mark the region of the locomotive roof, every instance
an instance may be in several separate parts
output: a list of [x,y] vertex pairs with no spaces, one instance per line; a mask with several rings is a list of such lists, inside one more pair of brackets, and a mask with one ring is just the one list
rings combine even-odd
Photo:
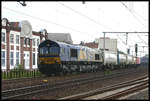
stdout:
[[98,50],[90,48],[86,46],[76,45],[68,44],[63,42],[55,41],[55,42],[59,44],[60,48],[61,47],[67,48],[68,47],[76,49],[80,49],[92,51],[98,51]]
[[42,44],[46,42],[46,41],[50,41],[55,43],[59,45],[59,47],[64,48],[69,48],[67,47],[71,48],[76,49],[81,49],[91,51],[98,51],[96,52],[100,51],[97,49],[93,49],[86,46],[74,45],[62,42],[50,40],[48,39],[40,43]]

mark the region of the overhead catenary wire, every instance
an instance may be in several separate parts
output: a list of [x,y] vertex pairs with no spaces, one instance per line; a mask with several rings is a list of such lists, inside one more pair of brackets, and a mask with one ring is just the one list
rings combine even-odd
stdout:
[[[145,26],[133,13],[126,5],[125,3],[121,2],[124,7],[131,13],[129,14],[132,14],[137,21],[144,26],[142,27],[146,27]],[[137,36],[147,45],[147,43],[140,37],[138,33],[137,32]]]
[[120,38],[118,34],[117,35],[117,36],[126,47],[126,43]]
[[146,26],[136,17],[126,5],[125,3],[121,2],[121,3],[130,13],[138,22],[144,26]]
[[134,11],[134,13],[140,17],[142,20],[143,18],[143,21],[147,22],[147,20],[141,16],[141,15]]
[[[97,24],[103,27],[105,27],[105,28],[110,30],[110,28],[106,27],[104,24],[100,24],[100,23],[93,19],[78,11],[73,9],[73,8],[70,7],[64,4],[59,2],[59,4],[60,4],[65,7],[78,14],[79,15],[84,17]],[[142,23],[141,22],[130,10],[129,10],[127,6],[123,3],[123,4],[130,12],[136,19],[137,21],[138,19],[138,23],[139,21],[141,25],[142,24],[144,26],[146,26]],[[118,36],[122,43],[126,46],[126,43]],[[111,30],[112,30],[113,29],[111,29]]]
[[58,2],[58,3],[66,8],[67,8],[72,11],[85,18],[86,18],[91,21],[101,26],[106,29],[113,30],[113,29],[108,27],[105,25],[100,23],[86,15],[76,10],[75,10],[72,8],[60,2]]
[[149,44],[147,43],[137,34],[137,35],[142,41],[144,43],[147,45]]
[[[42,19],[38,17],[33,16],[19,11],[14,10],[9,8],[3,7],[3,8],[14,12],[17,13],[30,17],[44,22],[54,24],[62,27],[65,28],[78,32],[84,34],[85,33],[87,36],[88,33],[87,32],[83,32],[77,30],[70,27],[69,27],[59,24],[56,23],[48,20]],[[93,36],[89,34],[89,36],[92,36],[93,38]],[[123,44],[125,43],[123,42],[122,40]],[[121,40],[121,39],[120,38],[120,40]]]
[[[90,32],[82,32],[70,27],[59,24],[58,24],[54,22],[43,19],[39,18],[40,17],[30,16],[32,15],[27,14],[26,16],[28,16],[29,15],[29,16],[38,20],[43,21],[47,23],[49,23],[57,25],[67,29],[69,29],[76,32],[83,33],[83,34],[86,33],[86,35]],[[98,22],[95,20],[93,21],[94,20],[90,20],[91,21],[95,22],[94,21],[95,21],[96,25]],[[105,26],[101,25],[102,26],[104,27]],[[90,36],[92,36],[91,34]],[[22,13],[22,15],[23,15],[23,14]],[[83,15],[84,15],[84,14],[83,13]],[[88,16],[87,15],[87,17],[88,17]],[[98,25],[99,25],[100,24],[98,24]],[[107,27],[105,27],[105,28],[106,28]],[[123,41],[122,40],[122,42],[123,42]]]
[[[103,24],[101,24],[95,20],[91,18],[86,15],[81,13],[82,12],[77,11],[70,7],[65,5],[65,4],[58,2],[58,3],[67,8],[81,16],[88,19],[89,20],[105,28],[113,31],[113,29],[107,27]],[[120,37],[119,38],[124,45],[126,46],[125,41],[124,43]]]
[[9,8],[3,7],[3,8],[13,12],[21,14],[35,19],[41,21],[42,21],[46,23],[54,24],[61,27],[71,30],[77,32],[84,34],[88,35],[87,34],[89,33],[89,36],[90,36],[94,37],[91,35],[90,34],[91,33],[87,32],[83,32],[70,27],[59,24],[48,20],[42,19],[38,17],[33,16],[19,11],[14,10]]

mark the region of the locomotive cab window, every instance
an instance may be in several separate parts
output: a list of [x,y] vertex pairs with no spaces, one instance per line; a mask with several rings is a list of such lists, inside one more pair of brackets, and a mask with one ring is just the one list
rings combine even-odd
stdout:
[[77,49],[70,49],[71,56],[70,54],[71,57],[76,57],[77,59]]
[[59,56],[59,47],[49,47],[49,55],[54,56]]
[[40,50],[40,54],[43,55],[48,54],[48,47],[41,47]]
[[95,60],[100,60],[99,54],[95,54]]
[[40,47],[40,55],[53,56],[59,56],[59,47],[50,47],[44,46],[46,47]]

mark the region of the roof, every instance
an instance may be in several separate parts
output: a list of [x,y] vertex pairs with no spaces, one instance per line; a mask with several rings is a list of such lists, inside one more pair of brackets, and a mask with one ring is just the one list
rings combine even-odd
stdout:
[[71,44],[73,44],[73,42],[70,34],[68,33],[48,33],[48,39],[51,40],[63,42]]
[[98,43],[92,42],[88,43],[86,43],[83,45],[91,48],[98,48]]

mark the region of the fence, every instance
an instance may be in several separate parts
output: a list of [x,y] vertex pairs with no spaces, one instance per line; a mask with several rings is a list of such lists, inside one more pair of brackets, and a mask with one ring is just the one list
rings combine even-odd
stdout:
[[29,70],[19,69],[14,69],[7,71],[8,70],[3,70],[1,71],[2,79],[7,79],[20,78],[33,77],[38,77],[42,75],[39,71],[38,69]]

